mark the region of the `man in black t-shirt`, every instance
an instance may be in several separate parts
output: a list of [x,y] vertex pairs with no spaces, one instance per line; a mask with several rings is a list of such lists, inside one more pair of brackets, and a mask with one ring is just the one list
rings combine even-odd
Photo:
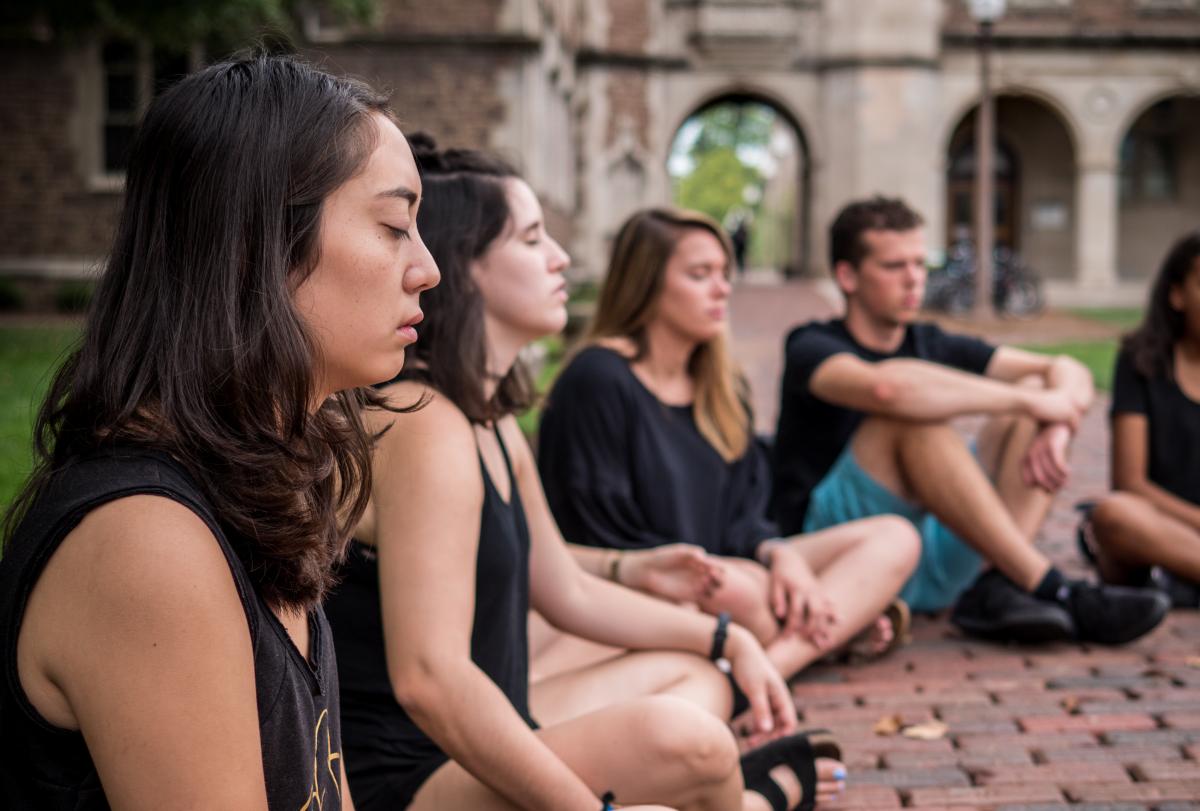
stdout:
[[[788,337],[775,456],[775,511],[785,533],[816,530],[875,514],[896,513],[911,519],[923,536],[922,560],[901,595],[917,610],[937,611],[957,602],[951,619],[967,632],[993,638],[1027,641],[1078,638],[1113,644],[1132,640],[1159,624],[1168,607],[1159,592],[1068,581],[1032,543],[1056,493],[1068,477],[1067,447],[1080,418],[1094,397],[1090,372],[1072,358],[1040,355],[942,331],[937,325],[915,322],[922,301],[926,272],[926,252],[922,218],[901,201],[879,197],[847,205],[830,226],[831,266],[846,300],[845,318],[798,327]],[[948,422],[969,413],[990,417],[970,448]]]

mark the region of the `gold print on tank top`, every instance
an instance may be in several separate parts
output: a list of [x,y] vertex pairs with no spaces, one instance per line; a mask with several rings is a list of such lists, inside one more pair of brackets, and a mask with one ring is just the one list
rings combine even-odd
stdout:
[[326,740],[326,750],[324,754],[324,765],[340,802],[340,780],[338,774],[334,770],[334,763],[342,758],[339,752],[333,752],[332,747],[331,733],[328,726],[324,724],[328,714],[328,710],[323,710],[314,729],[314,753],[312,783],[309,794],[300,811],[322,811],[324,807],[323,802],[326,795],[326,788],[321,787],[321,764],[322,754],[319,749],[319,740],[323,724]]

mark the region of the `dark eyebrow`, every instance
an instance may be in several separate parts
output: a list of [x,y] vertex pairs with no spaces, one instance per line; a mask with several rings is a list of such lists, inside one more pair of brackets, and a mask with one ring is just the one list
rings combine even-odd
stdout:
[[418,196],[414,191],[402,186],[378,193],[375,197],[384,197],[404,199],[411,205],[415,205],[418,200]]

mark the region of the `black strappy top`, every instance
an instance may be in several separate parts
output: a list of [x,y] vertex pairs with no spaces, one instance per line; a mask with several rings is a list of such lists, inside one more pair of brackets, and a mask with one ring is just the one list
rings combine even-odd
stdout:
[[238,537],[226,531],[187,472],[167,455],[144,450],[114,449],[74,463],[54,477],[16,530],[0,564],[0,728],[0,808],[48,811],[99,811],[110,808],[82,733],[53,726],[32,707],[19,683],[16,653],[19,632],[30,592],[61,542],[89,512],[115,499],[142,494],[167,497],[189,508],[206,523],[226,557],[248,622],[253,650],[262,757],[269,807],[273,811],[340,810],[340,731],[337,674],[329,628],[320,607],[309,614],[312,666],[298,650],[275,615],[257,593],[237,550]]
[[[418,789],[448,758],[396,701],[387,671],[380,601],[377,557],[372,546],[354,541],[342,572],[342,583],[325,605],[336,641],[342,693],[342,723],[351,791],[358,811],[407,808]],[[480,465],[485,488],[476,565],[475,604],[471,642],[471,658],[507,696],[524,721],[536,728],[528,708],[528,664],[527,615],[529,600],[529,533],[509,455],[497,429],[496,434],[512,484],[510,501],[503,501],[480,456]]]

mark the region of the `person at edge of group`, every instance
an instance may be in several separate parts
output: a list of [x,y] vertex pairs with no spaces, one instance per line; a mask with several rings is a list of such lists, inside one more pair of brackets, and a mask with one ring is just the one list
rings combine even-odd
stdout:
[[[427,243],[442,273],[441,285],[425,297],[421,338],[404,374],[381,389],[393,407],[421,402],[422,408],[399,417],[383,411],[369,413],[368,424],[378,434],[370,506],[356,529],[340,584],[326,605],[339,651],[344,735],[349,778],[359,809],[511,809],[597,811],[612,793],[620,803],[653,803],[696,811],[807,808],[839,791],[845,768],[796,729],[796,713],[784,683],[751,633],[724,617],[718,620],[653,599],[584,572],[569,554],[545,503],[534,461],[513,414],[530,402],[532,389],[518,355],[534,339],[559,332],[566,323],[564,274],[569,258],[546,231],[540,204],[528,185],[500,160],[469,150],[438,151],[430,138],[413,138],[426,196],[398,226],[403,240]],[[565,632],[637,652],[529,687],[527,620],[530,605]],[[729,727],[730,677],[749,697],[759,734],[775,738],[741,759]]]
[[1102,578],[1109,582],[1158,585],[1170,596],[1175,607],[1200,608],[1200,479],[1195,472],[1193,454],[1200,454],[1200,231],[1194,231],[1181,238],[1169,251],[1154,283],[1142,324],[1123,340],[1115,366],[1111,412],[1113,493],[1097,505],[1089,518],[1093,540],[1089,547]]
[[0,806],[16,809],[124,809],[210,808],[293,811],[303,808],[353,809],[343,773],[337,670],[328,626],[320,605],[349,530],[366,504],[370,443],[359,410],[380,398],[364,387],[398,373],[412,340],[419,295],[439,279],[427,250],[392,234],[410,218],[406,199],[421,192],[417,169],[384,98],[369,88],[285,57],[249,56],[212,65],[181,80],[150,103],[132,148],[115,239],[77,348],[56,375],[37,419],[39,457],[35,472],[9,514],[0,577],[0,659],[6,672],[0,690]]
[[[786,678],[866,628],[877,644],[900,639],[908,616],[894,615],[877,630],[876,621],[916,566],[921,544],[911,523],[898,517],[873,517],[808,535],[783,538],[767,516],[771,489],[766,454],[754,436],[746,384],[730,359],[727,333],[732,249],[720,225],[700,212],[648,208],[635,213],[619,228],[593,320],[579,350],[560,374],[546,400],[539,433],[538,462],[550,506],[566,537],[577,543],[576,556],[590,571],[667,599],[691,603],[714,615],[726,610],[762,642],[774,664]],[[705,580],[693,556],[667,554],[676,540],[690,543],[717,572]],[[535,662],[550,673],[572,656],[554,644]],[[657,559],[633,550],[662,549]]]
[[[836,216],[829,233],[832,274],[846,301],[845,317],[802,325],[788,335],[774,458],[775,512],[784,532],[813,531],[882,512],[907,516],[921,530],[923,547],[920,564],[900,594],[917,611],[937,611],[954,604],[951,620],[967,633],[998,639],[1036,641],[1076,638],[1106,644],[1126,643],[1156,627],[1167,611],[1166,599],[1156,590],[1099,585],[1066,578],[1032,543],[1055,495],[1069,476],[1068,445],[1094,394],[1090,372],[1069,357],[1040,355],[944,331],[934,324],[917,321],[926,277],[926,245],[922,218],[901,200],[877,197],[850,203]],[[965,414],[988,417],[971,448],[948,421]]]

